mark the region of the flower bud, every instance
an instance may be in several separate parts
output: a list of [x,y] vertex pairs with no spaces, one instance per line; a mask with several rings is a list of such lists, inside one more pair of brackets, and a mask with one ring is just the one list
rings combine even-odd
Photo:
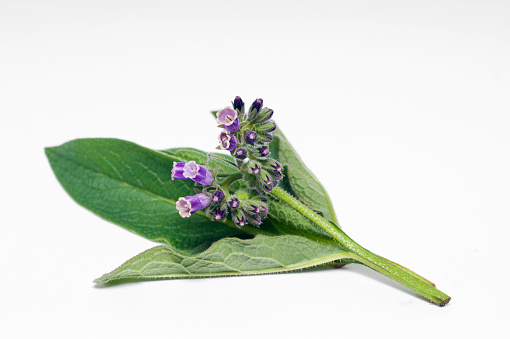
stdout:
[[220,203],[224,198],[224,193],[220,190],[216,190],[212,195],[211,199],[213,203]]
[[263,169],[261,169],[259,175],[259,180],[262,185],[266,185],[267,186],[272,184],[273,180],[273,178],[269,172]]
[[259,162],[255,161],[251,161],[249,165],[249,168],[252,173],[256,175],[258,175],[261,169],[261,166]]
[[283,173],[278,171],[279,172],[275,172],[272,174],[274,179],[278,181],[282,179],[283,179]]
[[218,208],[214,211],[213,216],[213,220],[220,220],[225,218],[227,210],[225,209]]
[[274,111],[271,109],[267,108],[263,108],[255,119],[253,119],[253,123],[263,123],[269,120],[273,115]]
[[261,222],[262,224],[261,217],[258,215],[251,215],[245,214],[246,221],[251,224],[255,226],[260,226]]
[[257,139],[258,136],[256,132],[252,131],[249,131],[245,133],[245,139],[247,143],[254,143]]
[[237,139],[234,135],[230,134],[229,135],[226,131],[222,131],[219,136],[220,148],[225,150],[232,151],[237,148],[237,147],[239,143]]
[[236,158],[241,159],[245,159],[247,155],[247,151],[245,149],[239,148],[235,151],[235,154],[234,152]]
[[267,212],[267,204],[261,202],[254,199],[249,199],[242,202],[243,209],[244,211],[251,215],[260,213],[261,212]]
[[271,143],[273,140],[273,136],[270,134],[265,134],[262,133],[258,134],[258,141],[260,142],[267,143]]
[[250,200],[252,200],[258,203],[258,204],[267,205],[268,201],[267,196],[263,195],[257,195],[250,198]]
[[266,146],[262,146],[258,148],[257,147],[258,156],[260,157],[264,157],[268,155],[269,155],[270,152],[268,147]]
[[263,168],[267,170],[277,172],[281,172],[282,168],[279,162],[273,159],[269,158],[265,159],[264,159],[262,163]]
[[244,213],[239,209],[235,209],[232,213],[232,218],[235,224],[240,227],[244,226],[246,223],[246,219]]
[[276,128],[276,124],[272,121],[267,122],[259,125],[254,126],[257,133],[268,133],[273,132]]
[[242,113],[244,110],[244,102],[242,100],[239,96],[236,96],[233,103],[233,108],[237,110]]
[[240,200],[235,196],[233,196],[229,199],[228,203],[229,207],[233,209],[237,209],[238,208],[240,204]]
[[258,115],[261,109],[263,104],[263,100],[260,98],[258,99],[256,99],[252,104],[249,111],[248,119],[251,120],[255,119]]

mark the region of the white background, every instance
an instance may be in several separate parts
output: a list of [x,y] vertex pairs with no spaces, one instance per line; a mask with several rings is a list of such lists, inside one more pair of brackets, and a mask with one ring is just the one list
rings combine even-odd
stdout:
[[[290,338],[459,337],[505,337],[510,331],[508,320],[508,241],[510,222],[509,146],[510,108],[510,6],[508,1],[256,1],[188,1],[44,1],[0,0],[0,136],[1,140],[0,337],[5,338],[206,338]],[[248,103],[259,96],[275,111],[275,119],[308,166],[326,186],[345,231],[367,248],[412,269],[435,282],[440,289],[453,297],[450,304],[442,308],[429,304],[393,282],[361,266],[350,265],[342,269],[251,277],[141,282],[105,288],[94,287],[92,280],[155,244],[96,217],[73,202],[55,179],[42,150],[80,137],[117,137],[156,149],[183,146],[214,150],[219,132],[208,111],[226,106],[238,94]]]

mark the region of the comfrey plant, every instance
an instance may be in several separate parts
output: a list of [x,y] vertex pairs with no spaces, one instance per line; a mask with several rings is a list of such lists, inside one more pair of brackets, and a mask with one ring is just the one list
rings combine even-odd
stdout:
[[403,284],[425,299],[441,306],[449,302],[451,298],[435,288],[434,284],[410,270],[365,249],[350,238],[340,227],[329,197],[321,184],[303,163],[281,131],[272,120],[273,110],[263,106],[263,99],[256,99],[247,110],[240,97],[236,97],[231,106],[213,112],[221,129],[218,149],[231,153],[207,153],[191,148],[178,148],[154,151],[126,141],[115,139],[79,139],[46,150],[49,161],[58,179],[69,194],[80,204],[96,214],[141,236],[162,244],[137,255],[116,269],[95,280],[96,283],[108,283],[117,279],[147,278],[191,278],[223,276],[250,275],[291,271],[322,265],[339,266],[352,263],[365,265]]

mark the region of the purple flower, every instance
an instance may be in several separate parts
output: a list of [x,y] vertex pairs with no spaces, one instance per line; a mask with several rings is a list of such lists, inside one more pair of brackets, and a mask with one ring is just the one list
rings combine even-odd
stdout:
[[246,158],[247,152],[245,149],[240,148],[235,151],[235,155],[238,159],[242,159]]
[[250,143],[254,143],[257,139],[257,133],[253,131],[249,131],[245,133],[245,138],[246,142]]
[[191,179],[194,181],[206,186],[210,185],[214,180],[212,174],[203,166],[197,165],[195,161],[191,161],[187,163],[179,162],[180,163],[174,162],[173,164],[171,180],[180,179]]
[[217,123],[223,125],[224,128],[230,132],[237,132],[240,128],[240,122],[239,120],[237,111],[229,107],[227,107],[217,112]]
[[269,148],[267,146],[264,146],[257,148],[258,153],[259,151],[259,156],[263,157],[268,155],[269,153]]
[[172,172],[171,177],[172,180],[179,179],[186,179],[183,174],[184,171],[184,167],[186,163],[182,162],[173,162]]
[[224,131],[220,133],[219,138],[220,144],[220,148],[225,150],[232,151],[236,149],[239,143],[237,138],[233,135],[229,134],[225,131]]
[[216,190],[212,195],[212,202],[214,203],[218,203],[222,201],[224,197],[224,193],[220,190]]
[[189,217],[196,212],[201,209],[208,207],[210,203],[210,197],[204,193],[200,193],[193,196],[188,196],[179,198],[176,204],[176,207],[181,217]]

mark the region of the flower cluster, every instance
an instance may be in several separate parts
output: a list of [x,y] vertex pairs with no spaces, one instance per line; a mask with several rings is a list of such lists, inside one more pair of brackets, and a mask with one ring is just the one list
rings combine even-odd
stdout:
[[[207,214],[212,216],[212,220],[225,220],[229,212],[233,221],[239,226],[243,226],[247,223],[258,226],[267,215],[267,198],[265,194],[272,191],[283,177],[282,168],[279,162],[269,157],[270,153],[269,145],[272,141],[276,125],[272,119],[273,110],[263,106],[263,99],[256,99],[245,113],[245,104],[240,97],[236,97],[232,107],[227,107],[216,112],[217,122],[222,129],[219,138],[219,149],[230,151],[233,158],[232,165],[236,166],[239,171],[226,175],[220,174],[218,170],[211,170],[192,161],[185,163],[174,162],[172,173],[172,179],[190,179],[203,186],[201,191],[197,190],[197,195],[179,198],[176,206],[182,217],[188,217],[201,209],[205,209]],[[232,192],[230,184],[238,180],[245,180],[247,188]]]

